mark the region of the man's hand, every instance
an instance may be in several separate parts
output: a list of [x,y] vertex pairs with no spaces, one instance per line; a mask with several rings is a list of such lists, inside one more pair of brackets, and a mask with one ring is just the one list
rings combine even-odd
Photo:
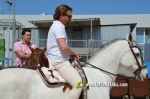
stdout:
[[71,56],[76,60],[79,60],[80,58],[78,54],[79,53],[74,52]]
[[26,58],[28,58],[26,59],[30,58],[31,54],[27,53],[26,53],[21,57]]

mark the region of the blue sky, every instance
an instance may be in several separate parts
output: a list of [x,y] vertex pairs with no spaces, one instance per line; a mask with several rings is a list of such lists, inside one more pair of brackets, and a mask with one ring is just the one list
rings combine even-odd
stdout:
[[[61,4],[66,4],[72,7],[73,9],[73,14],[79,15],[92,14],[150,14],[150,0],[16,0],[16,14],[19,15],[38,15],[44,12],[50,15],[53,14],[56,7]],[[1,14],[3,10],[4,15],[5,14],[9,14],[9,5],[3,1],[6,1],[4,0],[0,0],[0,14]],[[13,6],[11,6],[10,9],[10,13],[13,14]],[[14,2],[14,0],[5,0],[7,1]]]

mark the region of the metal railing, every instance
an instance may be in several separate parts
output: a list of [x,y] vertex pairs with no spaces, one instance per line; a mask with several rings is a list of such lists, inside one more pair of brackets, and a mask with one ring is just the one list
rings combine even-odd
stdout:
[[73,48],[87,48],[88,44],[87,40],[68,40],[68,45]]
[[4,67],[9,67],[12,61],[12,58],[0,58],[0,62],[3,68]]
[[[85,61],[89,59],[92,55],[93,53],[94,55],[94,52],[104,44],[105,44],[111,40],[68,40],[68,45],[72,48],[76,48],[74,49],[78,50],[78,52],[81,57],[81,59]],[[32,43],[36,44],[37,46],[41,48],[41,47],[45,47],[47,42],[47,39],[35,39],[37,40],[32,40],[32,42]],[[33,41],[36,41],[37,42],[33,42]]]
[[[89,48],[89,46],[93,48],[100,48],[100,46],[110,41],[111,40],[92,40],[92,42],[91,41],[89,42],[89,40],[68,40],[68,45],[72,48]],[[45,47],[47,42],[47,39],[37,39],[30,41],[35,44],[39,47]],[[93,45],[89,44],[89,43],[93,43],[91,44]]]

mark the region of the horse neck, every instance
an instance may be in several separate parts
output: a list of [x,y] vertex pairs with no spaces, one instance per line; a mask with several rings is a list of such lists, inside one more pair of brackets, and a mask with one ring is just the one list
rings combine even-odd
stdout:
[[102,69],[112,73],[117,74],[119,67],[119,59],[123,49],[125,48],[126,45],[127,47],[127,41],[123,40],[124,41],[119,41],[113,44],[112,44],[106,48],[99,52],[94,55],[89,61],[89,63],[98,67]]

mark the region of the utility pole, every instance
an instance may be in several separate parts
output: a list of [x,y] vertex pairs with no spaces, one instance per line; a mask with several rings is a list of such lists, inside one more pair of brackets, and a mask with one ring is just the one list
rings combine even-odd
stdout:
[[10,21],[11,21],[10,16],[10,10],[12,9],[10,9],[12,5],[12,2],[8,1],[4,1],[9,5],[9,37],[8,36],[9,40],[8,47],[9,47],[8,54],[9,59],[11,57],[10,54],[10,26],[11,22]]
[[[12,44],[12,49],[14,44],[16,41],[15,37],[16,31],[16,25],[15,12],[16,14],[15,9],[16,5],[15,0],[14,1],[14,7],[13,20],[13,37],[12,41],[13,39]],[[14,60],[14,50],[13,48],[12,50],[12,57]],[[10,65],[13,65],[13,61],[12,59],[12,64]]]

